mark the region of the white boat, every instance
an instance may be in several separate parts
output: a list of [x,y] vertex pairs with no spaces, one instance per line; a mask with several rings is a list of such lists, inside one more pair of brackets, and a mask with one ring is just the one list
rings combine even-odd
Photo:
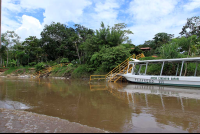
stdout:
[[[172,59],[168,59],[150,60],[141,60],[131,59],[134,61],[129,61],[129,66],[126,74],[120,74],[120,75],[125,77],[128,81],[137,83],[146,84],[151,84],[166,85],[181,86],[185,86],[200,87],[200,77],[197,76],[198,63],[200,62],[200,57],[195,57],[197,58],[186,58]],[[192,76],[182,76],[183,69],[184,63],[188,63],[192,62],[196,63],[196,69],[194,69],[194,75]],[[166,63],[176,63],[177,65],[176,74],[172,76],[169,76],[163,75],[163,69]],[[147,69],[149,64],[159,64],[157,63],[162,64],[161,70],[157,70],[160,71],[160,75],[148,75],[147,73]],[[145,66],[145,72],[141,74],[141,70],[142,66]],[[139,66],[139,68],[137,71],[136,66]],[[181,65],[179,69],[179,64]]]

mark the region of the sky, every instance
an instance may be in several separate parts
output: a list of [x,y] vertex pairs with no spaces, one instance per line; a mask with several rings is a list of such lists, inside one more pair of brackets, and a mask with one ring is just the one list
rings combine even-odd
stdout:
[[73,27],[74,24],[80,24],[88,28],[95,30],[100,28],[100,23],[103,22],[107,26],[113,26],[118,23],[123,23],[127,24],[127,29],[129,29],[135,34],[129,35],[134,45],[139,45],[144,43],[145,41],[152,40],[155,34],[162,32],[175,35],[175,37],[179,36],[183,26],[187,23],[187,19],[195,16],[200,16],[200,0],[2,0],[2,33],[6,32],[7,30],[14,31],[21,37],[21,42],[30,36],[36,36],[37,38],[41,38],[40,35],[45,25],[49,25],[53,22],[59,22],[65,24],[69,27]]

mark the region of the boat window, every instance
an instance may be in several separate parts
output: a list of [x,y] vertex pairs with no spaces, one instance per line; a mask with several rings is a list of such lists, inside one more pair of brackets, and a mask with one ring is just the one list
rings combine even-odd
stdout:
[[131,73],[132,71],[133,66],[134,65],[130,64],[128,69],[128,73]]
[[145,73],[146,65],[143,65],[141,66],[140,75],[145,75]]
[[198,63],[194,62],[185,62],[183,66],[182,72],[181,76],[199,76],[200,75],[199,68],[200,70],[200,65]]
[[[160,73],[162,66],[163,63],[149,63],[147,69],[146,75],[160,75]],[[144,66],[144,71],[145,73],[146,66]]]
[[162,75],[171,76],[179,76],[180,75],[181,67],[182,63],[170,62],[165,62],[163,70]]
[[[135,75],[154,75],[171,76],[200,76],[200,61],[183,61],[185,60],[174,61],[168,60],[170,61],[164,60],[162,61],[156,62],[158,61],[148,62],[148,64],[146,67],[146,62],[142,62],[136,63],[136,65],[132,68],[134,68],[132,74]],[[163,66],[163,70],[162,70],[162,66]],[[147,70],[146,68],[147,66]],[[162,71],[161,73],[161,69]]]
[[134,75],[138,75],[139,73],[139,66],[140,68],[139,64],[135,64],[137,65],[134,65],[133,69],[134,67],[133,72]]

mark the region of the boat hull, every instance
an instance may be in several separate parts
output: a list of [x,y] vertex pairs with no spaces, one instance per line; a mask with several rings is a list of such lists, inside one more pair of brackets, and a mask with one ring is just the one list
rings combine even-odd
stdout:
[[123,75],[128,81],[136,83],[147,84],[163,85],[176,86],[183,86],[196,87],[200,87],[200,77],[195,77],[179,76],[156,76],[140,75]]

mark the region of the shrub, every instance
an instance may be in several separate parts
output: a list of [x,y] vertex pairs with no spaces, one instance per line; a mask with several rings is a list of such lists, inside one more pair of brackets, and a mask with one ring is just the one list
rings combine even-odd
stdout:
[[9,67],[15,67],[17,63],[17,61],[13,59],[12,58],[8,64]]
[[35,66],[36,64],[36,62],[33,62],[29,63],[29,66]]
[[88,67],[88,65],[81,65],[79,66],[73,71],[72,76],[74,77],[78,77],[85,76],[89,74]]
[[42,62],[38,63],[36,66],[35,64],[36,71],[41,71],[39,70],[45,69],[45,65],[46,67],[45,63]]
[[68,58],[64,58],[59,62],[62,63],[69,63],[69,59]]

